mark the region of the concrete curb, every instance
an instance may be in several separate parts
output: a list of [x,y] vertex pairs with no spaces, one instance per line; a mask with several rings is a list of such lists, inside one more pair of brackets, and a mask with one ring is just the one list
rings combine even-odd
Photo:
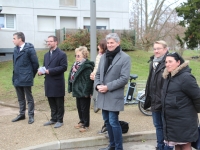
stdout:
[[[3,106],[15,108],[19,108],[19,105],[16,105],[10,104],[0,101],[0,105]],[[44,111],[45,110],[35,108],[34,110],[40,111]]]
[[[97,137],[79,138],[75,139],[63,140],[47,143],[35,146],[33,146],[21,149],[19,150],[54,150],[80,148],[96,146],[103,145],[107,145],[108,143],[108,139],[103,136],[97,136]],[[156,136],[155,131],[145,131],[143,132],[137,132],[123,135],[123,141],[126,142],[147,141],[145,140],[155,140],[156,138]]]
[[8,107],[17,108],[18,108],[20,107],[12,104],[8,104],[4,102],[0,101],[0,105]]

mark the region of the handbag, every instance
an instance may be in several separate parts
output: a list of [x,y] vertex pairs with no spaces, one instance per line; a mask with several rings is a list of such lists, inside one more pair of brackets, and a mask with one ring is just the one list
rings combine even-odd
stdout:
[[129,128],[129,123],[124,121],[119,121],[122,131],[123,134],[128,132]]
[[192,142],[191,145],[192,147],[198,150],[200,150],[200,129],[199,118],[198,121],[198,130],[199,136],[196,142]]
[[[124,121],[119,121],[120,127],[121,125],[122,132],[123,134],[128,132],[129,128],[129,123]],[[107,129],[105,122],[104,121],[104,125],[103,125],[101,130],[100,133],[104,133],[108,130]]]

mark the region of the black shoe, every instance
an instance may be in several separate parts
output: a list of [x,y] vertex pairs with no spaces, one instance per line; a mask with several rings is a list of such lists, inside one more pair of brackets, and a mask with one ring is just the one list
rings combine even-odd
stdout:
[[115,147],[109,147],[109,146],[105,148],[101,148],[98,150],[115,150]]
[[19,115],[14,119],[11,121],[14,122],[21,120],[24,120],[25,119],[25,115]]
[[32,124],[34,121],[34,117],[29,117],[28,124]]

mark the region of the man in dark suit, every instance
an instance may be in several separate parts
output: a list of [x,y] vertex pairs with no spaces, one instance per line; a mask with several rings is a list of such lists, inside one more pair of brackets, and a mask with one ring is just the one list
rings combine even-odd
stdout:
[[[46,122],[44,126],[55,124],[53,128],[58,128],[62,126],[63,124],[64,110],[64,106],[65,86],[65,82],[64,73],[67,69],[67,58],[66,54],[57,47],[58,41],[57,42],[57,37],[53,36],[49,36],[47,42],[47,44],[49,48],[49,52],[47,52],[44,56],[44,61],[43,65],[45,68],[45,96],[49,97],[48,98],[48,100],[51,110],[51,117],[50,121]],[[44,74],[39,67],[38,75],[40,75]]]
[[11,121],[14,122],[25,119],[26,104],[25,95],[28,103],[28,112],[29,118],[28,123],[31,124],[34,122],[34,100],[32,94],[31,88],[33,85],[33,80],[39,66],[38,60],[34,46],[30,43],[25,43],[25,37],[23,33],[22,32],[18,32],[13,34],[13,42],[16,47],[14,48],[13,59],[13,79],[12,77],[13,84],[16,90],[17,95],[20,109],[19,113],[20,113],[16,118]]

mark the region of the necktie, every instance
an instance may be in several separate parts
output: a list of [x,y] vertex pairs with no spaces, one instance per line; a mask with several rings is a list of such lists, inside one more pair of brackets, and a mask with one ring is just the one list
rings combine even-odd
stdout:
[[50,60],[52,57],[53,51],[50,51]]

